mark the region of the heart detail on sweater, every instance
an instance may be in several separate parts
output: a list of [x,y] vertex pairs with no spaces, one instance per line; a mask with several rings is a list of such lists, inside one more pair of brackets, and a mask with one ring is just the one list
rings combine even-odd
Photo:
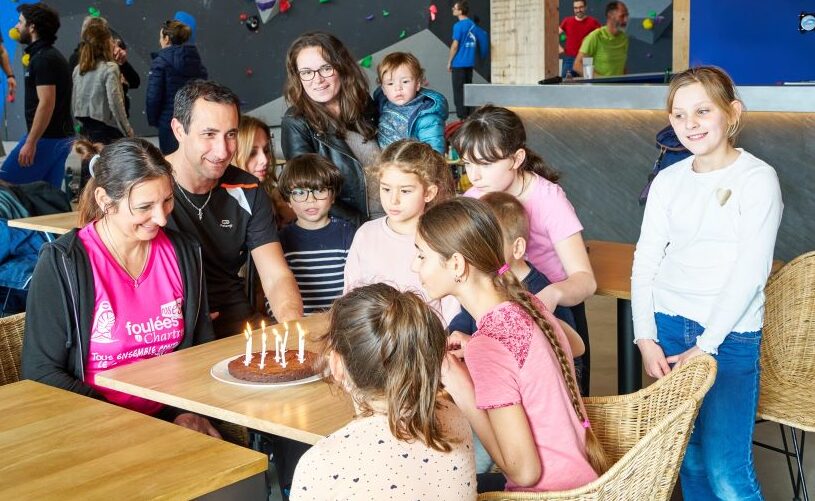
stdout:
[[732,194],[732,190],[720,188],[716,190],[716,197],[719,202],[720,206],[724,206],[727,202]]

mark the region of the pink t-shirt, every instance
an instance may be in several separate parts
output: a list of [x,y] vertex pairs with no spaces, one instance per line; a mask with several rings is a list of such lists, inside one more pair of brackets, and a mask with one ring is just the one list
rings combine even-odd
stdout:
[[[574,209],[560,185],[551,182],[540,176],[533,174],[533,179],[529,187],[525,198],[522,202],[529,216],[530,224],[530,236],[527,246],[527,259],[553,283],[565,280],[567,276],[555,249],[555,244],[570,237],[583,229]],[[465,192],[465,196],[480,198],[486,193],[474,187]]]
[[[538,326],[523,308],[514,302],[503,302],[485,314],[478,323],[478,328],[465,348],[465,359],[474,384],[477,408],[486,410],[521,404],[528,418],[542,466],[542,473],[538,483],[531,487],[519,487],[508,480],[506,489],[517,491],[546,491],[571,489],[584,485],[598,478],[585,455],[585,431],[574,410],[559,362],[551,346]],[[537,299],[530,295],[549,323],[553,326],[559,342],[566,353],[572,375],[574,371],[569,345],[564,333],[555,318]]]
[[155,414],[162,408],[161,404],[98,386],[95,382],[96,374],[108,369],[161,355],[173,351],[181,341],[184,335],[183,306],[183,284],[174,247],[162,230],[152,241],[145,268],[136,283],[118,263],[102,242],[92,223],[78,231],[78,236],[86,249],[94,276],[95,303],[89,350],[85,365],[85,381],[112,403],[147,414]]
[[422,296],[426,302],[438,312],[447,324],[460,312],[460,305],[453,296],[447,296],[439,300],[430,299],[423,289],[418,274],[410,270],[416,254],[415,236],[396,233],[386,223],[387,216],[364,223],[357,231],[348,253],[344,275],[344,294],[360,286],[382,282],[404,291],[413,291]]

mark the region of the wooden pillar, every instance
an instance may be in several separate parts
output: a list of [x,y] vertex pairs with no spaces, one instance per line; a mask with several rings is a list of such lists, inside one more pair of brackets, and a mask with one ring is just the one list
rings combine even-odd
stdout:
[[558,0],[492,0],[490,4],[491,42],[491,83],[496,84],[535,84],[540,80],[558,75],[558,35],[559,17]]
[[673,0],[673,38],[672,69],[673,73],[677,73],[686,69],[689,67],[689,49],[690,27],[690,0]]

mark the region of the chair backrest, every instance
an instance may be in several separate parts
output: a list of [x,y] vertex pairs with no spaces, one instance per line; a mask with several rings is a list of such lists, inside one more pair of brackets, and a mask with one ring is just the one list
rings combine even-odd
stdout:
[[586,410],[595,433],[602,444],[610,462],[614,463],[630,450],[648,433],[683,403],[689,399],[700,401],[713,383],[716,372],[716,361],[710,356],[698,356],[678,370],[672,372],[648,387],[629,395],[602,397],[589,397],[584,399]]
[[25,317],[25,312],[11,316],[0,318],[0,386],[21,380],[20,379],[21,371],[21,361],[20,363]]
[[494,492],[479,495],[478,500],[483,501],[522,499],[527,500],[616,500],[645,499],[657,501],[670,499],[693,425],[703,398],[714,382],[716,373],[716,362],[711,356],[703,355],[694,358],[684,366],[661,379],[649,387],[633,394],[623,396],[586,398],[585,402],[592,426],[614,463],[612,467],[595,481],[580,488],[559,492],[525,493]]
[[762,377],[766,376],[790,381],[811,380],[815,377],[815,343],[815,251],[799,256],[788,263],[770,278],[765,288],[765,311],[761,351]]

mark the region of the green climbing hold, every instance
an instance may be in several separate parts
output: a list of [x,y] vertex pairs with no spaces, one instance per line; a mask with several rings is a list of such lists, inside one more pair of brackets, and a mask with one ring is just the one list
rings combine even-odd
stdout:
[[648,17],[653,19],[657,17],[657,15],[656,11],[652,10],[648,12]]
[[364,67],[365,68],[370,68],[372,65],[372,56],[368,55],[359,61],[360,66]]
[[101,13],[100,12],[97,8],[93,7],[89,7],[88,10],[89,15],[92,17],[99,17]]
[[400,40],[401,39],[406,37],[407,35],[407,34],[406,30],[402,30],[399,35]]
[[385,17],[389,16],[390,12],[386,10],[382,10],[382,16]]

